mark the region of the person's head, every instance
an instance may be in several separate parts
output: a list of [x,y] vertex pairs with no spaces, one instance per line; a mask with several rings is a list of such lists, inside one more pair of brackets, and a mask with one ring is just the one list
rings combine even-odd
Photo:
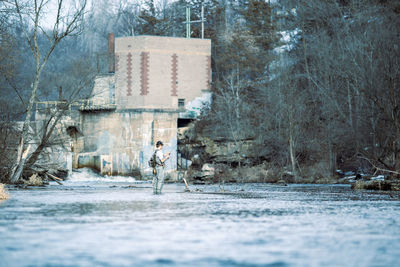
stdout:
[[157,149],[162,149],[163,145],[162,141],[157,141],[156,146]]

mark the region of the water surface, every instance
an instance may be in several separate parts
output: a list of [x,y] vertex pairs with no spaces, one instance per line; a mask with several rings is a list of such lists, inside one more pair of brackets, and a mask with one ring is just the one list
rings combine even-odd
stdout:
[[88,172],[74,173],[72,179],[62,185],[53,184],[44,188],[10,190],[11,199],[0,203],[0,266],[400,266],[400,206],[399,195],[395,193],[385,194],[363,191],[353,191],[347,185],[299,185],[281,186],[262,184],[225,185],[223,193],[218,185],[206,186],[191,186],[192,193],[184,193],[184,186],[180,184],[165,185],[163,196],[152,196],[151,184],[135,182],[133,178],[100,178]]

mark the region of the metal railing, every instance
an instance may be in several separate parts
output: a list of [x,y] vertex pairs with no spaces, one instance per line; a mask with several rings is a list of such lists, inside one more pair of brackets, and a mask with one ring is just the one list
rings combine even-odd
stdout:
[[98,111],[102,110],[106,111],[109,110],[115,110],[117,106],[115,105],[117,104],[109,103],[108,101],[104,101],[99,99],[82,99],[84,100],[79,100],[72,103],[69,103],[65,101],[46,101],[36,102],[36,109],[39,110],[43,110],[51,108],[56,108],[72,110],[89,111]]

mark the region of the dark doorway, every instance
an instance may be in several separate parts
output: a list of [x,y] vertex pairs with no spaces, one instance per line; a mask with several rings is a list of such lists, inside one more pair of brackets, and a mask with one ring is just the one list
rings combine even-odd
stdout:
[[191,119],[179,118],[177,123],[178,128],[186,127],[194,120],[192,119]]

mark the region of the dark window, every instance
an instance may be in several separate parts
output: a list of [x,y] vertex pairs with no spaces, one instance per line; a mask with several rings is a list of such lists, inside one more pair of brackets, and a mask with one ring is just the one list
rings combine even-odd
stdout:
[[185,105],[185,99],[178,99],[178,106],[179,108],[183,108]]

